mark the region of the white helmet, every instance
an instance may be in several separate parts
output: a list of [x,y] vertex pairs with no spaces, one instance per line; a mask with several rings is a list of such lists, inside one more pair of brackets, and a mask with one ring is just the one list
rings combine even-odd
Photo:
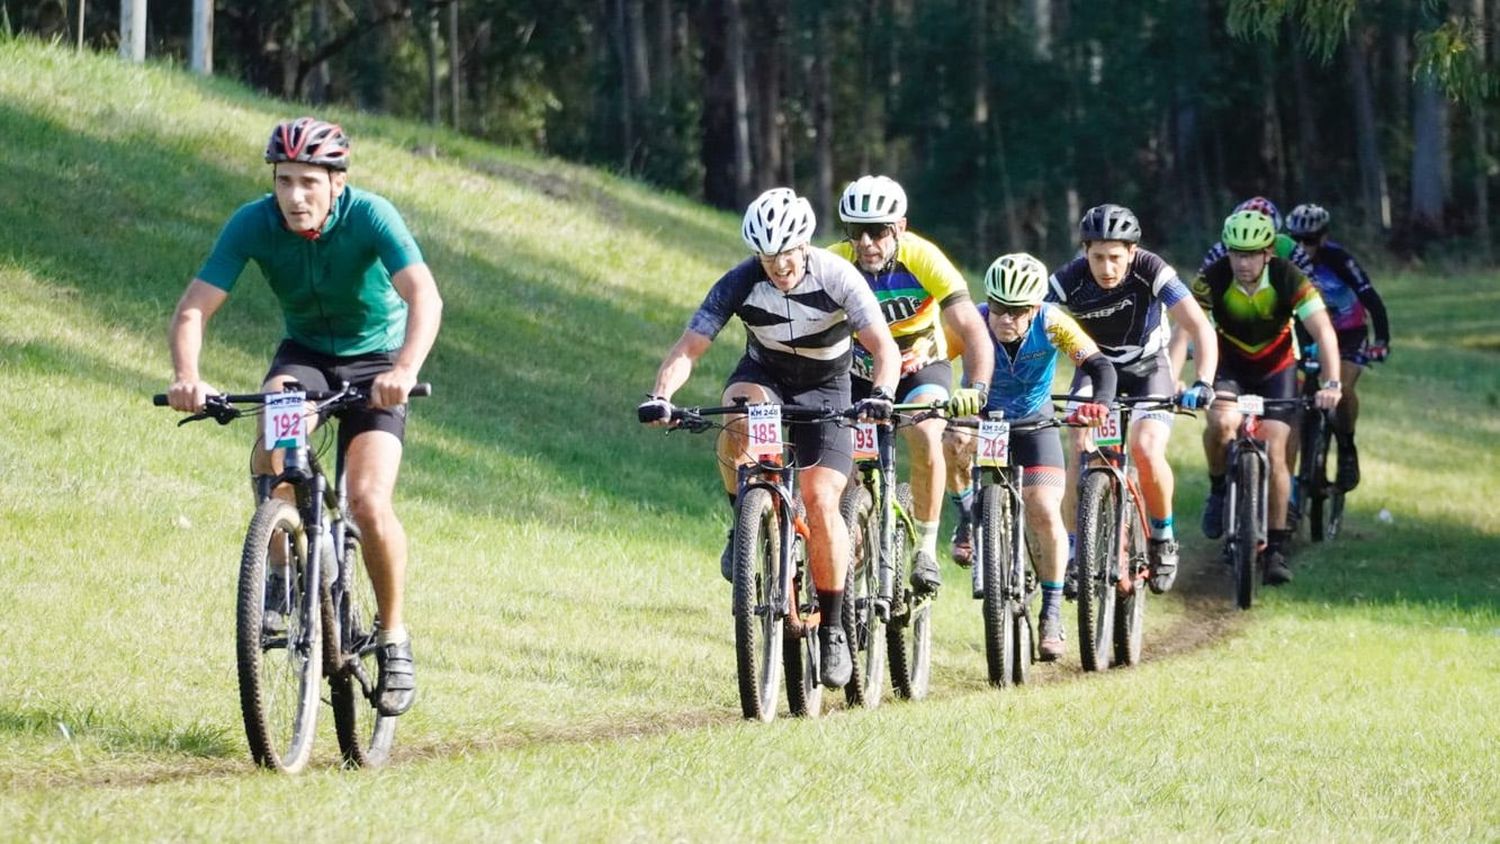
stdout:
[[797,196],[791,188],[780,187],[765,191],[749,205],[745,213],[741,236],[752,251],[764,255],[774,255],[810,241],[816,229],[816,217],[808,200]]
[[839,216],[842,221],[858,223],[894,223],[906,217],[907,199],[904,189],[895,181],[883,175],[866,175],[852,182],[845,188],[839,203]]
[[1322,234],[1328,229],[1330,221],[1330,215],[1328,211],[1319,205],[1309,203],[1296,206],[1288,217],[1286,223],[1287,232],[1295,237],[1307,237]]
[[1036,305],[1042,302],[1045,294],[1047,281],[1047,270],[1039,260],[1027,253],[1011,253],[999,257],[988,268],[984,282],[986,294],[991,299],[1003,305],[1018,306]]

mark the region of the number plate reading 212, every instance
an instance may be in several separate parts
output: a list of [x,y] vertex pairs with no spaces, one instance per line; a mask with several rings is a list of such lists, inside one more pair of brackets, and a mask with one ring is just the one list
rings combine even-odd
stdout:
[[1008,422],[997,420],[981,420],[979,424],[978,461],[981,466],[1004,467],[1009,464],[1009,432],[1010,426]]
[[780,405],[773,404],[751,405],[748,409],[749,442],[748,449],[751,456],[759,459],[767,457],[779,457],[782,453],[783,448],[781,436],[781,410]]
[[268,448],[300,448],[306,443],[306,433],[304,423],[304,411],[305,393],[299,391],[278,393],[266,398],[264,414],[264,430],[263,441],[269,444]]

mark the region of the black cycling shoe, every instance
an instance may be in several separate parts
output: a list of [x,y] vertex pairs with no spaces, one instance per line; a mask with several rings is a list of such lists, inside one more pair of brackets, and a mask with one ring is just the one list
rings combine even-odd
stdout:
[[834,624],[819,627],[821,680],[824,686],[831,689],[843,688],[851,679],[853,665],[846,634],[841,626]]
[[1205,536],[1210,539],[1217,539],[1221,537],[1224,531],[1225,501],[1225,495],[1221,493],[1216,494],[1211,492],[1206,500],[1202,520],[1202,530]]
[[1149,584],[1153,593],[1160,594],[1170,591],[1175,582],[1179,558],[1179,543],[1173,539],[1158,540],[1153,539],[1148,542],[1148,556],[1152,575]]
[[1079,569],[1076,557],[1068,559],[1063,586],[1063,596],[1066,600],[1073,601],[1077,599],[1079,588],[1078,581]]
[[398,643],[380,645],[376,652],[379,669],[379,675],[376,688],[376,703],[379,713],[388,716],[399,716],[411,708],[415,698],[414,665],[411,640]]
[[292,609],[290,592],[286,576],[288,567],[270,566],[267,572],[262,623],[262,634],[274,636],[286,634]]
[[721,572],[723,579],[732,583],[733,581],[733,573],[732,569],[733,561],[734,534],[732,528],[728,533],[725,546],[720,558]]
[[968,520],[962,518],[955,527],[950,546],[950,554],[954,562],[961,567],[967,568],[972,565],[973,551],[972,533],[971,526]]
[[1290,583],[1293,579],[1292,571],[1283,552],[1277,549],[1268,548],[1263,552],[1261,557],[1264,570],[1264,583],[1271,586],[1278,586]]
[[912,585],[919,594],[929,594],[936,593],[942,585],[940,570],[935,558],[923,550],[918,550],[914,558],[911,579]]
[[1360,481],[1360,470],[1357,450],[1352,440],[1339,444],[1337,470],[1335,483],[1340,490],[1347,492],[1356,488]]

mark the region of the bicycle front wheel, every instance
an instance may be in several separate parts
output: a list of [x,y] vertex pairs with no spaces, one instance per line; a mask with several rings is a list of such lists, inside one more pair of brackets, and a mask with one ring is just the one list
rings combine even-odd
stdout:
[[317,589],[309,589],[308,538],[299,512],[290,504],[274,497],[262,503],[253,514],[242,552],[238,587],[236,648],[241,710],[252,757],[261,766],[291,773],[298,773],[310,758],[317,714],[321,671],[321,613],[317,606]]
[[345,550],[340,574],[347,577],[348,591],[340,590],[335,601],[331,595],[326,599],[337,615],[338,627],[328,627],[326,632],[339,631],[338,648],[341,666],[330,677],[330,696],[337,738],[345,764],[350,767],[380,767],[387,761],[393,741],[397,718],[380,714],[370,698],[377,675],[376,604],[374,590],[362,558],[357,530],[346,526]]
[[1117,590],[1111,572],[1119,566],[1120,548],[1115,535],[1115,518],[1118,499],[1113,476],[1107,471],[1097,470],[1085,473],[1080,493],[1075,557],[1078,571],[1078,625],[1081,663],[1084,671],[1099,671],[1108,668],[1114,634]]
[[846,700],[852,706],[876,708],[882,700],[885,680],[887,651],[886,622],[877,611],[879,592],[880,519],[869,489],[862,483],[851,483],[846,490],[841,506],[841,514],[849,530],[852,553],[846,583],[842,622],[853,652],[853,674],[845,689]]
[[990,684],[1003,689],[1012,683],[1015,669],[1012,643],[1014,608],[1009,595],[1012,547],[1009,508],[1003,487],[992,483],[981,490],[979,504],[983,537],[979,543],[984,583],[982,610],[987,673]]
[[732,566],[734,580],[732,602],[739,692],[743,717],[769,722],[775,718],[782,663],[783,613],[771,603],[780,589],[777,583],[780,540],[780,526],[771,492],[762,488],[751,488],[742,494],[737,507]]
[[1321,542],[1328,538],[1327,527],[1327,508],[1330,488],[1327,469],[1331,432],[1321,411],[1309,410],[1308,414],[1310,430],[1304,440],[1311,449],[1304,448],[1303,458],[1305,467],[1300,485],[1303,491],[1303,498],[1307,502],[1309,522],[1309,539],[1314,542]]
[[1233,556],[1236,606],[1244,611],[1252,607],[1254,597],[1258,549],[1260,480],[1261,466],[1259,456],[1252,450],[1247,449],[1239,455],[1236,467],[1236,499],[1230,535],[1234,538]]

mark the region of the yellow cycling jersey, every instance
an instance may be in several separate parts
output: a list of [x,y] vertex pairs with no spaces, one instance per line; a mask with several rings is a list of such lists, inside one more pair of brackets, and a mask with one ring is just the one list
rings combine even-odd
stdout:
[[[896,255],[888,268],[878,272],[867,272],[858,266],[853,245],[846,240],[833,244],[828,250],[854,264],[874,292],[894,338],[903,355],[902,374],[908,374],[929,364],[947,358],[945,332],[939,330],[940,307],[969,299],[969,291],[964,277],[936,245],[908,230],[900,236]],[[856,376],[867,371],[872,362],[868,352],[856,346],[854,368]]]

